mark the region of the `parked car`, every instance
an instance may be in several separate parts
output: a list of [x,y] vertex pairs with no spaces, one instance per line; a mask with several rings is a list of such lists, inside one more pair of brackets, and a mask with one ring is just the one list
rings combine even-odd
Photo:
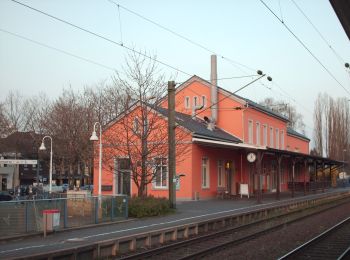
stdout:
[[8,193],[10,192],[4,191],[0,191],[0,201],[10,201],[14,198]]
[[83,190],[87,190],[92,191],[93,189],[93,185],[84,185],[86,186],[82,186],[81,189]]
[[65,191],[69,190],[69,184],[62,184],[62,185],[63,192],[67,192]]

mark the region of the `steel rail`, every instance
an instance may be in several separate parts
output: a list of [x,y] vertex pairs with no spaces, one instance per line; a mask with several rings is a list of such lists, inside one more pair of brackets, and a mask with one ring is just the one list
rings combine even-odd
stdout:
[[[243,231],[250,227],[256,226],[282,218],[289,218],[291,215],[303,212],[305,209],[299,209],[299,210],[280,215],[267,219],[260,220],[255,222],[236,227],[231,228],[200,236],[156,248],[130,255],[123,256],[118,258],[123,260],[152,258],[161,256],[163,254],[168,254],[172,251],[184,248],[189,248],[194,245],[201,244],[205,241],[211,241],[235,232]],[[206,247],[182,257],[177,257],[176,259],[186,260],[189,259],[199,259],[199,258],[221,250],[227,246],[238,245],[242,243],[256,238],[260,236],[279,229],[285,227],[285,225],[290,224],[303,219],[320,213],[348,202],[348,198],[345,198],[345,201],[341,200],[337,204],[326,207],[318,211],[299,217],[265,229],[250,235],[248,235],[238,239],[232,239],[229,241],[223,242],[213,246]],[[315,206],[307,208],[308,211],[319,207],[321,205],[315,205]],[[326,204],[327,205],[335,201],[333,201]]]
[[[321,241],[325,239],[336,232],[345,225],[349,225],[350,223],[350,216],[320,234],[303,244],[284,255],[277,259],[279,260],[292,258],[298,254],[299,254],[306,250],[310,247],[316,245]],[[342,252],[337,259],[341,259],[345,257],[349,252],[350,251],[350,247],[347,247],[346,249],[342,251]]]

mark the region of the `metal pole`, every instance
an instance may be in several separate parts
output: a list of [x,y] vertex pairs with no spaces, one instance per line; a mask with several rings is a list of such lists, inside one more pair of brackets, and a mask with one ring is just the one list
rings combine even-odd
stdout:
[[101,187],[102,171],[102,128],[100,123],[99,125],[100,131],[99,142],[100,140],[99,147],[99,181],[98,192],[98,196],[101,197]]
[[168,81],[168,154],[169,178],[168,182],[169,194],[169,199],[170,207],[172,208],[176,208],[176,196],[174,184],[174,179],[176,175],[175,162],[175,82],[173,81]]
[[52,142],[52,138],[50,137],[51,142],[50,157],[50,165],[49,180],[49,192],[51,195],[52,189],[52,161],[53,155]]

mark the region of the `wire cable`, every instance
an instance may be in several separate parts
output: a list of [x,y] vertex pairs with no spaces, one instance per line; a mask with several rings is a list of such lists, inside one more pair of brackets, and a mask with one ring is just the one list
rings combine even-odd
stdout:
[[331,45],[325,38],[315,25],[313,24],[311,20],[300,7],[294,0],[291,0],[292,2],[304,17],[311,25],[321,38],[325,43],[331,50],[338,60],[342,66],[343,67],[345,63],[345,61],[335,50]]
[[172,34],[204,50],[212,54],[215,54],[219,56],[223,59],[227,61],[231,64],[235,64],[248,69],[252,71],[256,71],[257,70],[248,66],[233,60],[223,55],[218,53],[211,49],[189,38],[174,31],[140,14],[135,11],[132,10],[111,0],[107,0],[112,3],[113,3],[119,7],[132,14],[152,24]]
[[304,43],[286,24],[286,23],[281,20],[266,3],[262,0],[259,1],[270,11],[270,12],[275,18],[279,20],[282,24],[292,35],[303,47],[322,67],[338,84],[341,88],[342,87],[345,92],[350,95],[350,93],[341,83],[328,69],[316,56]]
[[0,28],[1,33],[2,32],[13,36],[30,42],[38,45],[64,54],[78,59],[92,64],[96,65],[115,72],[119,72],[114,68],[95,61],[91,59],[85,58],[58,48],[48,45],[43,43],[26,37],[12,32],[8,31],[4,29]]
[[117,9],[119,21],[119,26],[120,38],[120,42],[123,46],[123,42],[122,29],[121,19],[120,8],[119,4],[118,4],[111,0],[107,0],[111,3],[116,5],[118,9]]
[[240,88],[226,96],[215,103],[214,103],[207,107],[199,111],[199,112],[194,114],[193,118],[210,108],[214,106],[215,105],[216,105],[229,97],[234,95],[238,92],[242,90],[255,82],[266,76],[266,74],[262,74],[261,76],[246,84]]
[[166,63],[148,55],[125,45],[117,42],[104,36],[84,28],[62,19],[50,14],[35,8],[23,3],[16,0],[10,0],[13,2],[23,6],[30,9],[34,11],[42,14],[55,20],[68,25],[77,29],[85,32],[96,37],[104,40],[118,46],[126,49],[137,54],[145,57],[151,60],[164,66],[172,69],[188,76],[192,76],[192,74],[186,72]]

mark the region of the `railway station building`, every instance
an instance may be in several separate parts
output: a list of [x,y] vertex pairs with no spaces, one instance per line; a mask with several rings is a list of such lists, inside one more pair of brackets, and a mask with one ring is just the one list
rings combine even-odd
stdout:
[[[176,173],[179,177],[176,184],[176,198],[181,200],[204,199],[219,197],[230,197],[242,194],[259,196],[263,193],[275,193],[278,199],[280,192],[298,190],[325,189],[331,185],[331,173],[344,163],[309,154],[309,138],[288,127],[288,118],[252,101],[217,86],[216,61],[214,56],[212,62],[211,82],[194,75],[176,88],[175,100],[176,108]],[[138,120],[142,115],[143,108],[148,111],[147,122],[154,122],[154,130],[146,139],[148,149],[155,150],[151,152],[152,162],[148,166],[154,170],[152,180],[147,186],[145,192],[156,197],[168,197],[167,134],[168,106],[166,97],[159,105],[154,105],[138,102],[105,127],[102,134],[103,152],[101,184],[102,194],[122,194],[133,195],[138,193],[138,189],[133,176],[131,168],[136,164],[130,149],[130,143],[140,150],[140,140],[137,144],[137,135],[149,125],[140,125]],[[98,146],[96,141],[94,164],[94,195],[98,194],[99,167]],[[155,142],[159,146],[152,146]]]

